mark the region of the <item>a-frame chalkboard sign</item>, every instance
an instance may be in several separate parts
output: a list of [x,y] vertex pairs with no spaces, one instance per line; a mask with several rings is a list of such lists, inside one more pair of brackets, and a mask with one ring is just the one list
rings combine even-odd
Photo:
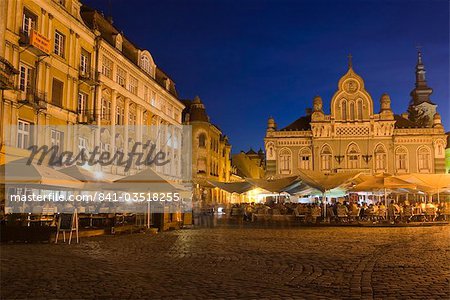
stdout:
[[69,245],[71,242],[73,231],[77,232],[76,233],[76,240],[78,244],[79,242],[79,233],[78,235],[79,230],[77,210],[75,209],[73,214],[63,213],[62,212],[59,216],[59,221],[58,221],[56,237],[55,242],[56,244],[58,241],[59,233],[62,232],[63,234],[63,240],[65,243],[66,239],[65,232],[70,231],[68,243]]

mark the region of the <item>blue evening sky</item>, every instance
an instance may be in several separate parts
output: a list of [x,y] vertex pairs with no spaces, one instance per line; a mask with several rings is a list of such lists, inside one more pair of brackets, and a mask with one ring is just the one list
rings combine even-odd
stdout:
[[421,45],[429,84],[434,90],[432,100],[438,105],[446,130],[450,130],[449,77],[449,0],[350,1],[226,0],[167,0],[163,1],[125,0],[84,0],[86,4],[113,16],[114,23],[132,41],[139,47],[149,50],[158,66],[168,73],[176,83],[180,98],[192,98],[198,94],[204,103],[213,123],[217,124],[230,138],[234,152],[262,147],[268,117],[272,115],[280,127],[284,127],[304,114],[305,108],[311,106],[314,95],[322,96],[325,108],[329,114],[329,102],[336,89],[338,80],[347,71],[347,54],[352,53],[354,70],[365,79],[366,88],[374,100],[375,112],[379,112],[379,99],[383,92],[390,94],[394,113],[401,113],[406,111],[415,80],[416,45]]

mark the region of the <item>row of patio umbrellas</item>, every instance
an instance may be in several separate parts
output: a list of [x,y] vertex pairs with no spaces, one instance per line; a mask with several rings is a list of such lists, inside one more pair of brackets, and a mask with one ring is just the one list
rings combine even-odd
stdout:
[[77,190],[92,191],[97,190],[124,191],[143,192],[148,191],[160,193],[161,192],[176,192],[188,190],[187,188],[173,181],[167,179],[150,168],[141,171],[135,174],[131,175],[115,180],[108,180],[78,165],[73,165],[57,169],[35,162],[28,163],[28,159],[19,159],[0,166],[0,174],[4,174],[0,179],[0,184],[15,186],[19,186],[31,188],[55,190]]

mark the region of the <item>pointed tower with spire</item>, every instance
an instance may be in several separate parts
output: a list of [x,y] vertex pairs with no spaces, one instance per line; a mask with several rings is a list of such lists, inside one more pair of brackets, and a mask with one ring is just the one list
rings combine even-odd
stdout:
[[431,101],[430,96],[433,91],[427,84],[425,73],[426,73],[424,63],[423,65],[422,53],[420,49],[418,49],[418,55],[415,74],[416,76],[415,88],[410,92],[411,98],[410,104],[408,110],[410,120],[415,122],[423,126],[431,127],[433,124],[433,117],[435,114],[437,105]]

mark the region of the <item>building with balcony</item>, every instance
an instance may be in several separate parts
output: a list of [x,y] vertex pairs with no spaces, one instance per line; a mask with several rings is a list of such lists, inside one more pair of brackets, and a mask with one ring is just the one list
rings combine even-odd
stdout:
[[445,173],[445,158],[446,138],[440,115],[436,111],[436,106],[430,99],[432,90],[427,84],[425,78],[425,69],[422,59],[422,55],[419,51],[416,69],[416,84],[411,94],[411,101],[407,113],[396,115],[391,108],[391,100],[388,94],[381,95],[379,113],[375,112],[374,103],[371,96],[365,88],[363,79],[354,70],[350,58],[347,72],[339,80],[337,90],[331,100],[331,114],[324,113],[322,98],[317,95],[313,101],[313,109],[308,109],[306,114],[284,128],[278,129],[274,119],[269,117],[265,138],[266,162],[266,176],[285,176],[294,175],[303,169],[321,171],[325,173],[335,173],[353,171],[360,171],[366,173],[383,173],[399,174],[416,172],[421,173]]
[[[95,120],[96,124],[106,127],[96,139],[104,149],[122,150],[126,154],[134,142],[142,142],[144,138],[157,142],[160,149],[169,155],[174,162],[181,158],[180,147],[174,147],[181,142],[181,131],[182,113],[184,106],[178,97],[174,81],[163,71],[158,67],[149,51],[138,47],[134,44],[118,29],[114,26],[111,18],[105,18],[102,13],[83,5],[81,9],[82,20],[96,36],[96,64],[93,73],[98,74],[94,93],[96,97],[83,108],[89,120]],[[167,167],[158,167],[157,171],[170,177],[178,177],[180,170],[170,163]],[[114,174],[123,175],[123,168],[116,166],[108,166],[106,172]],[[153,132],[141,132],[135,129],[135,125],[151,125],[154,130]],[[80,76],[90,77],[92,67],[88,64]]]
[[[27,148],[31,145],[59,145],[64,151],[85,149],[90,152],[96,147],[110,151],[127,153],[135,142],[153,141],[174,161],[180,161],[182,112],[184,105],[178,98],[174,81],[158,67],[149,51],[136,46],[100,12],[82,5],[79,0],[50,0],[46,1],[28,0],[7,0],[0,12],[7,16],[1,20],[2,35],[0,56],[4,61],[5,89],[0,107],[2,127],[1,162],[29,155]],[[177,178],[181,171],[178,163],[157,167],[157,171],[168,176]],[[101,171],[112,178],[128,175],[120,165],[103,166]],[[5,73],[13,67],[19,72],[15,78]],[[152,125],[152,129],[138,128],[134,125]],[[89,125],[96,125],[98,129],[94,135]],[[39,125],[47,125],[45,132],[39,131]],[[79,132],[72,128],[82,128]]]
[[192,156],[192,175],[195,186],[194,194],[195,200],[199,200],[205,203],[226,203],[229,196],[227,192],[211,185],[208,181],[230,182],[231,173],[231,146],[226,135],[224,135],[220,128],[211,122],[209,117],[206,112],[205,106],[200,99],[197,95],[193,100],[183,100],[186,107],[183,113],[183,118],[184,124],[192,126],[192,145],[193,149]]
[[[0,106],[2,129],[2,160],[9,159],[4,153],[14,156],[28,155],[26,148],[32,144],[56,144],[61,145],[68,149],[73,146],[69,137],[69,132],[64,132],[49,128],[47,132],[37,132],[38,127],[32,125],[69,125],[78,123],[80,111],[93,100],[95,87],[93,82],[80,80],[81,75],[87,66],[95,67],[95,34],[84,24],[80,14],[81,3],[77,0],[55,1],[9,0],[4,2],[3,13],[7,15],[2,19],[1,50],[0,56],[13,67],[18,70],[18,74],[8,89],[4,91]],[[13,147],[14,151],[7,151]]]

